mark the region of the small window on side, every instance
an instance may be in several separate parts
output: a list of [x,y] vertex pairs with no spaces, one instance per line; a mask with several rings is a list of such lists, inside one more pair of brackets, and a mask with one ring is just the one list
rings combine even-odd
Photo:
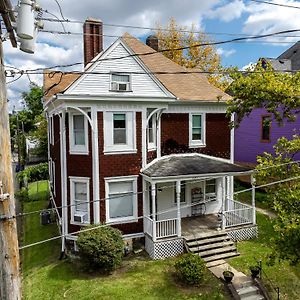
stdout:
[[114,73],[112,74],[111,75],[111,90],[114,91],[118,91],[122,92],[126,91],[130,91],[130,75],[126,74],[120,74]]
[[271,117],[268,115],[266,115],[261,117],[261,141],[264,142],[270,142],[270,135],[271,121]]

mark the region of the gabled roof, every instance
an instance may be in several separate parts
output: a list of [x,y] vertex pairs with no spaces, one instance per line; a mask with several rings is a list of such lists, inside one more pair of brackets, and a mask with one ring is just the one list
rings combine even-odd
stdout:
[[292,71],[296,71],[300,70],[300,41],[299,41],[293,45],[280,55],[278,56],[277,60],[287,59],[291,61],[291,69]]
[[[168,72],[174,74],[154,74],[167,89],[180,100],[206,100],[210,101],[214,100],[216,101],[220,98],[225,101],[231,98],[230,96],[208,82],[207,78],[203,74],[197,73],[190,73],[193,71],[180,66],[166,57],[161,53],[157,52],[129,34],[125,33],[122,38],[122,39],[131,50],[136,54],[154,53],[149,55],[140,55],[139,58],[151,72]],[[190,72],[186,74],[182,74],[182,72]]]
[[[180,100],[218,101],[224,102],[231,98],[229,95],[209,83],[205,75],[198,73],[192,73],[193,71],[180,66],[166,57],[161,53],[157,52],[137,39],[127,33],[120,39],[133,54],[137,54],[136,58],[150,71],[154,73],[153,76],[172,94]],[[44,88],[45,94],[44,98],[46,101],[54,95],[58,93],[62,93],[68,89],[81,75],[72,73],[63,73],[59,71],[53,72],[46,70],[44,74]],[[106,51],[104,51],[97,56],[88,66],[89,69],[101,59],[102,55],[105,55]],[[154,54],[146,55],[140,55],[138,54],[152,53]],[[170,73],[168,74],[157,74],[157,72]]]

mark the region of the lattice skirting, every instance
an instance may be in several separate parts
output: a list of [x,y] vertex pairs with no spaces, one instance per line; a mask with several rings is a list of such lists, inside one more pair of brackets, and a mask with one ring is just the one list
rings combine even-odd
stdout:
[[237,241],[247,240],[249,239],[256,238],[258,234],[258,229],[256,225],[254,226],[244,228],[232,229],[228,229],[226,230],[228,234],[231,238],[232,240]]
[[161,241],[153,242],[151,238],[149,236],[145,235],[145,249],[146,251],[152,259],[162,259],[176,256],[184,252],[183,241],[183,239],[179,238],[165,241]]

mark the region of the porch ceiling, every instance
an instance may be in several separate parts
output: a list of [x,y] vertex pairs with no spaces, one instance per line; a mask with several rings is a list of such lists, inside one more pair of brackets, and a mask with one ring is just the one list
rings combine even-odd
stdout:
[[185,177],[218,175],[233,175],[248,174],[252,173],[251,168],[237,165],[229,162],[227,162],[223,159],[218,158],[200,154],[185,154],[181,155],[173,155],[165,156],[153,162],[140,173],[153,179],[168,177],[178,177],[182,176]]

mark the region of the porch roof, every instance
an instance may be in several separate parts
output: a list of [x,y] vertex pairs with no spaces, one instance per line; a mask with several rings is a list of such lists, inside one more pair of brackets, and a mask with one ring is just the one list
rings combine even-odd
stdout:
[[253,171],[251,168],[231,163],[223,159],[201,154],[181,154],[179,155],[175,154],[173,155],[165,156],[152,162],[146,168],[142,170],[141,174],[151,178],[152,179],[156,179],[178,177],[193,177],[198,176],[200,177],[221,175],[219,176],[232,175],[249,174]]

